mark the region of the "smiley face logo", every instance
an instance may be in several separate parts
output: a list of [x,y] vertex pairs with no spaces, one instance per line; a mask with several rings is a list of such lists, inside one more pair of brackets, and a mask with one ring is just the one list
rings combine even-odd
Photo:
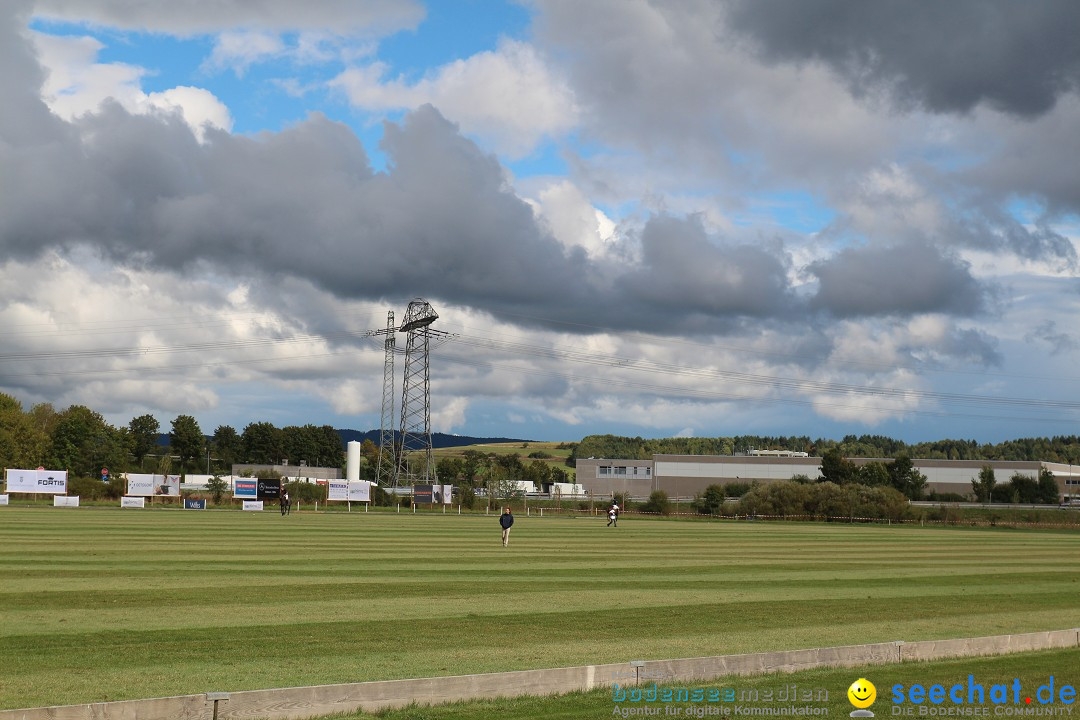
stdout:
[[864,678],[858,678],[848,689],[847,695],[849,700],[854,707],[861,709],[867,708],[875,702],[876,698],[876,688],[871,682]]

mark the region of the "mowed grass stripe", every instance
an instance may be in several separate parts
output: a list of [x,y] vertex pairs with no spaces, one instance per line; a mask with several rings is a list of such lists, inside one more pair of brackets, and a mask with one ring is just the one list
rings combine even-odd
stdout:
[[405,513],[298,514],[282,519],[274,513],[25,509],[5,507],[0,515],[0,661],[15,671],[0,682],[0,705],[7,707],[263,687],[490,671],[854,643],[902,638],[907,640],[1052,629],[1077,625],[1075,593],[1080,575],[1080,536],[1067,533],[792,524],[632,521],[610,530],[600,520],[518,518],[507,550],[500,546],[496,518]]

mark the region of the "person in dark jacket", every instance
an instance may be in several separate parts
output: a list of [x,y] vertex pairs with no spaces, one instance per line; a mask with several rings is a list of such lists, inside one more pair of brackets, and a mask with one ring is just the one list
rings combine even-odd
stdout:
[[514,518],[509,507],[505,507],[503,513],[500,517],[500,523],[502,530],[502,543],[505,548],[508,544],[508,541],[510,529],[514,522]]

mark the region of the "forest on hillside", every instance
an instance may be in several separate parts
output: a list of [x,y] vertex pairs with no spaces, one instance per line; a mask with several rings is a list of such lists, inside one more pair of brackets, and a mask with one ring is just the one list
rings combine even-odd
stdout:
[[1023,438],[995,444],[980,444],[973,440],[942,440],[911,444],[880,435],[845,436],[842,440],[820,439],[812,440],[807,436],[744,436],[705,438],[665,438],[655,439],[609,435],[590,435],[583,438],[574,449],[570,459],[595,457],[601,458],[651,459],[654,454],[719,455],[745,454],[750,450],[785,450],[806,452],[811,456],[821,456],[834,448],[845,458],[891,458],[903,455],[918,459],[1042,461],[1075,464],[1080,464],[1080,436],[1057,436],[1049,438]]

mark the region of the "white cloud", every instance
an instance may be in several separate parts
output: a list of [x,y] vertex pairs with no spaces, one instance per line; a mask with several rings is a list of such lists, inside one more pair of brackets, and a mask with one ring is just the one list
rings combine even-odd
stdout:
[[230,31],[219,34],[216,39],[212,53],[204,64],[204,69],[211,70],[226,68],[233,70],[238,77],[242,77],[251,65],[285,53],[286,46],[278,34],[265,31]]
[[556,239],[568,249],[577,248],[584,249],[588,255],[595,258],[603,255],[610,247],[615,235],[616,225],[609,217],[591,204],[581,190],[569,180],[557,180],[537,189],[537,200],[532,201],[534,209],[547,225]]
[[341,89],[353,105],[366,111],[381,112],[415,108],[429,102],[449,119],[459,124],[466,133],[478,135],[500,152],[517,157],[528,154],[545,137],[557,137],[573,129],[577,123],[579,111],[573,94],[564,82],[555,75],[533,47],[525,43],[503,39],[495,51],[484,52],[444,65],[414,83],[404,79],[385,79],[391,68],[381,62],[347,69],[332,81],[332,85]]
[[229,131],[232,127],[232,119],[227,107],[212,93],[202,88],[180,86],[161,92],[152,93],[146,96],[146,103],[151,107],[168,112],[179,112],[201,141],[208,127]]
[[108,100],[115,101],[130,112],[139,114],[178,113],[201,141],[208,126],[228,131],[232,129],[232,119],[228,109],[213,93],[201,88],[182,86],[148,94],[141,89],[141,80],[147,73],[146,69],[123,63],[98,63],[96,58],[104,46],[93,37],[63,37],[33,32],[32,38],[42,64],[47,70],[47,77],[42,90],[43,99],[54,113],[68,120],[96,111]]

